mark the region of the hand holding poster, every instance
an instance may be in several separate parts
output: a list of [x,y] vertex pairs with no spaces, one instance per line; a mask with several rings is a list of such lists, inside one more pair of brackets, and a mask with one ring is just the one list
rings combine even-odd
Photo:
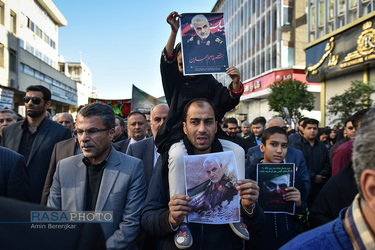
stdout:
[[294,187],[295,174],[295,170],[294,163],[266,163],[262,164],[257,164],[257,183],[260,188],[259,201],[260,206],[264,209],[264,213],[285,213],[289,214],[294,215],[295,209],[295,202],[288,202],[282,197],[286,192],[286,187]]
[[239,222],[240,216],[240,197],[238,192],[235,187],[238,177],[235,158],[232,151],[226,152],[185,156],[185,173],[187,194],[191,199],[191,211],[188,217],[188,222],[193,222],[209,224],[221,224]]
[[228,68],[228,60],[226,43],[224,22],[223,13],[188,13],[181,15],[180,22],[182,41],[182,51],[184,66],[184,75],[212,74],[213,73],[226,73],[226,68]]

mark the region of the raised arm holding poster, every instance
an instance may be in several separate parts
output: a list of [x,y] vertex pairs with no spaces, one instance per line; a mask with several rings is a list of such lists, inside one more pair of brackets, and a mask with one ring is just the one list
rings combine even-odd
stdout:
[[260,188],[259,202],[260,206],[264,209],[264,213],[285,213],[289,214],[294,215],[295,211],[295,202],[287,201],[284,200],[283,196],[286,192],[286,187],[294,187],[295,174],[295,170],[294,163],[262,163],[257,165],[257,181]]
[[187,13],[181,15],[180,22],[182,40],[182,51],[184,66],[184,75],[212,74],[213,73],[226,73],[226,70],[229,66],[227,52],[225,33],[224,20],[223,13]]
[[186,185],[187,193],[191,198],[191,211],[188,217],[188,221],[192,222],[210,224],[222,224],[240,222],[240,197],[238,192],[235,187],[238,177],[235,158],[232,151],[226,152],[185,156],[184,162],[185,166]]

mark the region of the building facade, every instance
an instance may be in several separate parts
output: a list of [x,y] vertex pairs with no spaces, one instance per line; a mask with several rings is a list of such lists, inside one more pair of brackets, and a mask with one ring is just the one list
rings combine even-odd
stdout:
[[51,90],[52,96],[52,104],[50,110],[51,115],[61,112],[66,112],[77,105],[77,91],[76,82],[58,71],[58,31],[59,27],[67,25],[67,21],[62,14],[51,0],[0,0],[0,88],[2,92],[7,94],[6,98],[0,97],[0,108],[11,108],[25,116],[23,99],[26,89],[30,85],[42,85]]
[[85,105],[89,103],[88,101],[91,96],[92,98],[92,75],[89,67],[82,62],[65,62],[60,56],[59,67],[59,71],[63,73],[70,78],[76,82],[77,90],[77,106]]
[[[327,104],[333,96],[342,94],[350,87],[352,82],[359,81],[366,83],[370,82],[374,83],[375,79],[375,20],[374,1],[346,1],[344,7],[337,5],[338,9],[334,9],[332,13],[345,13],[333,18],[348,21],[336,29],[321,36],[307,44],[306,49],[306,67],[307,80],[310,82],[320,82],[322,87],[321,103],[322,117],[326,124],[332,126],[333,116],[327,112]],[[318,5],[311,6],[307,9],[313,12],[314,8],[321,6],[320,3],[313,3]],[[314,23],[309,23],[310,28],[315,25],[315,29],[321,28]],[[329,14],[329,9],[324,9],[324,14]],[[325,6],[329,6],[330,1],[325,1]],[[315,17],[311,19],[317,21]],[[317,35],[314,32],[310,34]],[[310,13],[310,16],[315,16]]]
[[[269,85],[276,81],[293,78],[306,83],[305,70],[305,53],[303,49],[306,44],[307,38],[306,1],[256,0],[218,0],[212,12],[223,12],[225,21],[229,63],[239,69],[241,73],[241,77],[245,90],[240,103],[235,110],[227,115],[235,117],[240,121],[245,120],[251,121],[258,116],[264,116],[267,120],[276,114],[269,111],[267,98],[270,92]],[[320,104],[320,83],[311,83],[307,88],[314,94],[316,103]],[[304,115],[320,120],[320,106],[316,104],[314,110],[310,112],[304,111]],[[230,78],[225,75],[218,75],[215,77],[226,85],[230,84]]]

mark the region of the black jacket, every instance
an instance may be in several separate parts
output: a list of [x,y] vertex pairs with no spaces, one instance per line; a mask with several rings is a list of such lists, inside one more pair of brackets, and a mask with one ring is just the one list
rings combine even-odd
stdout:
[[[161,156],[155,166],[154,173],[151,179],[147,197],[145,203],[141,216],[141,224],[143,231],[156,237],[156,249],[177,249],[174,243],[174,233],[171,229],[168,222],[169,210],[168,206],[169,198],[169,192],[168,179],[163,173]],[[229,249],[242,249],[243,245],[242,239],[235,235],[228,224],[218,225],[191,223],[189,225],[193,238],[193,244],[192,249]],[[254,216],[250,219],[241,208],[241,213],[244,220],[248,227],[250,235],[250,244],[254,245],[257,244],[260,236],[259,233],[264,223],[264,216],[263,212],[257,204],[254,212]]]

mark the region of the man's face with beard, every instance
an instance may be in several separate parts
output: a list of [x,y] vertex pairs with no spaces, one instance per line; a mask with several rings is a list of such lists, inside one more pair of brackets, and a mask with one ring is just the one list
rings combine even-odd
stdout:
[[51,105],[51,101],[47,101],[46,103],[43,97],[43,93],[39,91],[28,91],[26,94],[25,98],[32,98],[27,102],[25,102],[26,111],[27,115],[28,116],[32,118],[37,118],[43,116],[45,116],[47,108]]
[[210,28],[209,24],[207,20],[196,20],[194,23],[194,29],[197,35],[202,39],[206,39],[210,34]]
[[217,129],[217,123],[215,119],[215,114],[213,109],[208,102],[204,102],[201,104],[197,104],[197,102],[193,102],[190,106],[187,112],[186,122],[183,122],[183,129],[193,147],[194,153],[197,154],[201,154],[210,153]]

